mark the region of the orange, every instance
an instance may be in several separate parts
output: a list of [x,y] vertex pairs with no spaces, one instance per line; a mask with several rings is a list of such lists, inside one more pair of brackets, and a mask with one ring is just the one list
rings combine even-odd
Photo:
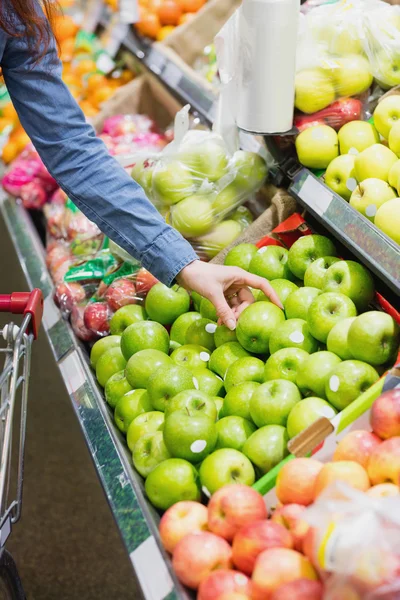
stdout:
[[10,102],[3,107],[2,112],[2,116],[10,120],[15,124],[19,122],[18,114],[17,113],[12,103]]
[[206,0],[178,0],[180,7],[183,12],[194,13],[204,6]]
[[165,0],[148,0],[148,11],[157,13],[158,10],[162,5],[164,1]]
[[9,119],[4,117],[0,117],[0,132],[2,132],[7,128],[11,127],[11,129],[14,125],[13,121]]
[[162,25],[178,25],[182,12],[182,10],[178,3],[174,0],[164,0],[163,4],[159,7],[157,13],[159,18]]
[[60,57],[63,62],[70,62],[72,59],[74,53],[75,45],[75,40],[72,38],[67,38],[67,39],[60,43]]
[[69,86],[81,87],[81,81],[80,77],[78,77],[73,73],[66,72],[68,73],[63,73],[63,80],[66,85]]
[[64,15],[56,19],[55,26],[55,32],[57,39],[60,43],[66,39],[70,38],[75,36],[79,28],[72,18],[68,15]]
[[166,25],[168,26],[163,26],[160,30],[157,36],[157,41],[162,41],[175,30],[175,27],[170,25]]
[[120,80],[122,85],[127,83],[134,79],[135,75],[133,72],[127,69],[125,69],[122,73],[120,77]]
[[106,101],[114,94],[115,90],[111,87],[107,85],[103,87],[96,90],[91,96],[90,101],[92,105],[96,108],[99,108],[100,105]]
[[102,74],[98,73],[93,73],[88,76],[87,81],[87,89],[88,93],[94,92],[97,89],[108,84],[106,79]]
[[80,106],[86,117],[90,117],[94,116],[98,113],[98,109],[94,107],[91,103],[86,100],[79,102]]
[[28,135],[25,131],[20,132],[17,137],[13,140],[16,144],[18,149],[18,153],[22,151],[31,141]]
[[75,65],[74,70],[75,73],[80,76],[95,72],[97,70],[97,66],[94,60],[90,59],[82,59]]
[[3,148],[2,153],[2,158],[5,163],[8,164],[14,160],[18,154],[18,148],[17,144],[13,141],[11,141],[11,140],[7,142]]
[[143,35],[151,38],[156,39],[159,32],[161,28],[160,20],[156,14],[150,13],[145,12],[141,18],[141,20],[136,24],[137,30]]

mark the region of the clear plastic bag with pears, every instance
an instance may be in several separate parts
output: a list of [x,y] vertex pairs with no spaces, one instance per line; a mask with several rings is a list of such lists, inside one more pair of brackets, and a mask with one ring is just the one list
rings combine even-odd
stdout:
[[301,16],[298,41],[296,63],[295,106],[298,111],[295,115],[294,123],[300,131],[314,125],[328,125],[337,130],[347,122],[369,116],[367,109],[371,88],[376,84],[385,90],[400,84],[400,7],[390,5],[380,0],[342,0],[338,2],[317,6]]
[[307,510],[304,518],[313,529],[308,535],[306,554],[317,568],[324,580],[325,588],[324,600],[398,600],[400,596],[400,495],[374,497],[353,488],[343,482],[336,482],[327,488]]
[[251,200],[263,184],[267,176],[268,171],[265,159],[258,153],[239,150],[237,144],[229,144],[217,130],[189,129],[189,106],[185,106],[176,116],[174,127],[174,140],[159,153],[150,155],[141,153],[117,158],[124,168],[131,167],[131,175],[143,188],[149,198],[165,218],[167,222],[180,232],[190,242],[201,258],[209,260],[234,241],[253,220],[253,214],[244,204]]

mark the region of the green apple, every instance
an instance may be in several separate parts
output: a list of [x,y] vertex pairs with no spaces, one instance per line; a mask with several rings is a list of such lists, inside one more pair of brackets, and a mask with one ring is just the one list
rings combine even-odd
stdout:
[[131,171],[131,176],[135,181],[141,185],[146,192],[147,195],[151,195],[152,191],[152,179],[154,171],[155,166],[155,162],[151,159],[147,159],[141,160],[139,159],[134,165]]
[[243,446],[243,452],[246,456],[257,468],[263,474],[268,472],[274,467],[280,463],[289,453],[287,449],[287,445],[289,438],[285,427],[278,425],[267,425],[262,427],[251,435]]
[[266,425],[280,425],[285,426],[290,412],[296,403],[300,401],[302,397],[297,387],[293,382],[283,379],[276,379],[262,384],[253,394],[250,404],[250,413],[253,421],[258,427],[262,427]]
[[245,442],[256,429],[255,425],[251,422],[239,416],[226,416],[217,422],[216,426],[218,434],[216,449],[223,448],[232,448],[241,451]]
[[250,262],[249,269],[250,272],[270,280],[275,279],[293,279],[293,276],[288,266],[288,252],[285,248],[278,246],[266,246],[259,249]]
[[150,290],[147,295],[145,302],[145,308],[150,319],[164,325],[171,324],[181,315],[189,311],[190,303],[190,297],[187,291],[183,288],[177,285],[170,288],[161,283],[157,283]]
[[295,143],[298,159],[300,163],[306,167],[314,169],[326,169],[329,165],[339,154],[339,147],[337,133],[332,127],[325,125],[316,125],[303,130],[297,137]]
[[159,464],[148,474],[145,485],[145,491],[151,503],[158,509],[165,510],[180,501],[200,501],[201,496],[198,473],[191,463],[185,460],[172,458],[163,461]]
[[248,243],[243,243],[237,245],[228,252],[223,263],[227,266],[236,266],[248,271],[250,263],[252,259],[256,254],[258,250],[254,244]]
[[203,491],[209,496],[213,494],[219,489],[226,485],[236,483],[251,486],[255,480],[255,474],[253,466],[247,457],[237,450],[230,448],[222,448],[216,450],[203,461],[200,468],[200,480]]
[[[369,178],[358,184],[351,195],[350,202],[351,206],[366,217],[372,222],[374,221],[376,213],[379,207],[387,201],[396,197],[396,194],[391,186],[385,181],[375,178]],[[390,171],[395,167],[397,163],[395,163]]]
[[325,184],[336,193],[348,201],[350,198],[352,192],[357,184],[354,170],[355,156],[352,154],[344,154],[335,158],[334,158],[327,168],[324,177]]
[[374,117],[374,125],[379,133],[387,140],[392,126],[400,120],[400,97],[397,95],[391,95],[382,99],[378,104],[374,112],[373,119]]
[[337,355],[329,351],[320,351],[308,357],[304,362],[302,368],[297,371],[296,383],[298,387],[303,395],[314,396],[325,399],[325,385],[331,372],[342,361]]
[[367,362],[373,365],[382,365],[394,358],[398,349],[400,339],[399,332],[399,327],[392,317],[388,314],[378,311],[370,311],[358,316],[350,326],[348,333],[348,347],[353,357],[358,360]]
[[395,164],[398,159],[395,153],[382,144],[374,144],[356,156],[355,165],[355,173],[357,181],[360,182],[370,178],[377,178],[382,180],[388,182],[388,178],[391,167]]
[[[300,279],[304,279],[305,273],[308,267],[319,258],[330,256],[334,256],[337,254],[334,244],[326,237],[321,235],[313,234],[313,235],[304,235],[294,242],[289,251],[288,261],[290,269],[295,276]],[[314,285],[311,287],[319,287]]]
[[133,419],[130,424],[127,431],[127,444],[132,453],[135,445],[140,438],[147,434],[155,433],[157,431],[162,431],[164,426],[164,413],[159,411],[152,411],[140,414]]
[[172,361],[176,364],[187,368],[192,371],[194,369],[201,368],[207,368],[210,355],[208,349],[197,345],[185,344],[174,350],[171,356]]
[[192,140],[188,141],[181,145],[181,151],[180,156],[182,163],[186,165],[192,171],[194,176],[199,180],[205,178],[212,182],[215,182],[222,178],[226,173],[228,165],[228,159],[224,145],[220,138],[208,135],[207,138],[192,143]]
[[195,309],[195,311],[199,312],[200,308],[201,301],[203,298],[201,295],[194,291],[192,291],[191,294],[191,298],[193,302],[193,305]]
[[[291,281],[284,279],[275,279],[270,282],[273,288],[277,294],[283,306],[285,306],[286,301],[290,294],[295,291],[299,289],[297,285]],[[260,291],[257,297],[257,301],[270,301],[268,297],[263,293],[265,292]]]
[[90,363],[93,369],[95,369],[98,361],[102,354],[110,349],[115,347],[119,348],[120,346],[121,339],[120,335],[111,335],[102,338],[96,341],[93,346],[90,353]]
[[348,346],[348,332],[351,325],[357,317],[351,317],[338,322],[330,331],[327,340],[327,347],[328,351],[333,353],[343,360],[347,360],[353,358]]
[[388,181],[390,186],[396,190],[398,191],[399,187],[400,177],[400,160],[398,160],[391,168],[389,172]]
[[258,153],[241,150],[237,150],[233,156],[231,162],[231,166],[235,173],[234,183],[248,193],[253,192],[260,188],[268,174],[268,170],[265,161]]
[[99,384],[104,387],[110,377],[124,369],[127,363],[119,347],[114,346],[102,353],[96,363],[96,377]]
[[223,415],[222,416],[222,411],[224,400],[222,397],[214,397],[216,396],[210,398],[214,401],[214,402],[217,409],[217,419],[220,419]]
[[[291,293],[288,297],[285,303],[285,311],[287,319],[298,318],[306,320],[309,307],[314,299],[321,293],[321,290],[315,287],[311,287],[305,286]],[[313,263],[313,265],[317,263],[320,259],[319,259]]]
[[330,266],[341,260],[334,256],[326,256],[317,259],[308,266],[306,271],[304,275],[304,284],[306,287],[322,289],[324,284],[324,280],[326,273]]
[[152,180],[152,189],[153,193],[159,202],[168,206],[179,202],[191,195],[195,188],[195,183],[189,169],[177,160],[165,162],[160,162],[154,169]]
[[213,213],[215,218],[219,221],[223,220],[227,215],[233,211],[236,206],[240,203],[243,193],[233,182],[228,185],[221,190],[215,197],[212,201],[212,207]]
[[209,369],[216,373],[221,377],[224,378],[229,367],[240,358],[249,356],[249,353],[237,342],[228,342],[216,348],[211,355],[209,363]]
[[127,433],[130,423],[139,415],[151,411],[152,407],[147,391],[144,389],[134,389],[126,393],[117,403],[114,412],[114,419],[117,426],[123,433]]
[[251,399],[255,391],[261,385],[258,383],[249,381],[240,384],[230,389],[224,399],[222,411],[222,416],[240,416],[245,419],[251,421],[250,406]]
[[105,397],[107,402],[111,408],[115,408],[118,401],[124,394],[132,390],[132,388],[128,382],[125,376],[125,370],[121,370],[110,377],[106,383],[105,388]]
[[327,338],[330,331],[336,323],[345,318],[352,317],[357,315],[357,310],[355,305],[351,299],[343,294],[332,292],[327,292],[321,294],[314,299],[309,308],[307,316],[307,320],[310,332],[312,336],[321,342],[326,343]]
[[355,25],[346,21],[345,26],[336,27],[334,24],[334,30],[328,39],[329,43],[329,52],[336,55],[355,55],[363,53],[363,47],[362,42],[360,39],[359,33]]
[[383,204],[378,210],[376,214],[374,223],[378,228],[399,245],[400,245],[400,198],[395,198],[397,199],[390,200]]
[[192,371],[195,388],[205,393],[210,396],[224,396],[225,394],[224,381],[216,374],[210,370],[206,368],[199,368]]
[[199,311],[202,317],[210,320],[216,322],[217,320],[217,315],[216,310],[214,306],[211,301],[206,298],[202,298],[200,304]]
[[185,338],[185,344],[198,345],[205,347],[211,352],[215,349],[214,334],[217,328],[217,324],[213,321],[205,318],[200,319],[195,321],[188,327]]
[[171,457],[164,443],[162,431],[157,431],[142,436],[134,446],[132,454],[133,465],[142,477],[146,478],[155,467]]
[[383,89],[388,89],[396,86],[400,84],[400,58],[397,47],[388,49],[383,47],[376,57],[375,63],[378,67],[377,81]]
[[238,222],[243,230],[253,223],[254,219],[253,215],[250,210],[246,207],[242,205],[237,208],[230,216],[230,220],[233,220]]
[[270,336],[273,332],[285,319],[283,311],[272,303],[260,301],[250,305],[241,313],[237,322],[236,334],[239,342],[246,350],[259,354],[268,352]]
[[375,290],[374,281],[368,270],[362,265],[354,261],[348,260],[343,260],[337,262],[329,267],[324,278],[323,293],[327,292],[340,293],[350,298],[354,303],[359,312],[366,310],[368,306],[374,298]]
[[389,147],[398,157],[400,153],[400,123],[398,122],[393,125],[393,126],[390,131],[388,140],[389,144]]
[[198,390],[186,390],[181,392],[171,399],[166,406],[165,417],[167,418],[172,414],[176,412],[189,416],[198,416],[196,415],[206,416],[215,422],[217,418],[217,410],[214,401],[205,393]]
[[111,334],[121,335],[126,328],[131,325],[137,322],[146,320],[147,316],[146,312],[143,306],[136,304],[129,304],[118,309],[111,318],[110,323],[110,330]]
[[180,202],[173,208],[171,213],[172,221],[172,226],[178,230],[184,237],[191,238],[202,236],[210,230],[213,224],[213,206],[211,196],[203,194],[195,194],[186,198]]
[[294,347],[304,350],[310,354],[318,350],[318,342],[310,333],[307,321],[300,319],[289,319],[277,326],[270,336],[269,347],[270,354],[274,354],[275,352],[284,348]]
[[141,350],[150,349],[156,349],[168,354],[170,342],[168,333],[164,326],[159,323],[151,321],[141,321],[131,325],[126,328],[121,337],[121,350],[126,360],[127,360],[137,352]]
[[133,389],[146,389],[150,378],[153,373],[162,366],[172,366],[172,362],[170,357],[161,351],[152,349],[146,349],[138,352],[130,358],[126,366],[126,377]]
[[229,342],[237,341],[236,331],[228,329],[228,327],[224,325],[219,325],[216,330],[214,334],[214,341],[217,348],[222,345]]
[[200,248],[205,252],[209,259],[213,258],[226,247],[233,243],[238,238],[242,231],[241,225],[236,220],[228,219],[217,224],[208,234],[202,236],[197,239]]
[[343,155],[347,155],[350,151],[354,152],[355,149],[358,153],[372,145],[380,141],[379,135],[374,125],[364,121],[357,120],[345,124],[341,128],[338,133],[340,153]]
[[165,411],[167,404],[179,393],[186,390],[195,389],[192,372],[188,369],[181,366],[168,364],[157,369],[149,378],[147,388],[153,408],[158,411]]
[[261,383],[263,382],[264,368],[264,362],[257,358],[248,356],[246,357],[240,358],[231,365],[226,372],[225,381],[225,388],[228,393],[233,387],[247,381],[253,381]]
[[294,406],[288,418],[287,427],[287,432],[290,439],[291,439],[300,433],[320,418],[324,417],[330,420],[336,415],[336,410],[326,401],[317,397],[310,397],[302,400]]
[[170,337],[171,341],[177,342],[179,345],[185,345],[186,333],[190,325],[197,320],[201,319],[200,313],[192,311],[182,314],[176,319],[172,325],[170,332]]
[[325,394],[329,402],[338,410],[342,410],[346,407],[374,384],[379,378],[377,371],[367,363],[357,360],[348,360],[342,362],[333,369],[330,374],[325,386]]
[[263,381],[269,381],[277,379],[281,379],[290,381],[296,383],[297,374],[301,371],[306,360],[310,355],[304,350],[296,348],[284,348],[279,350],[269,357],[265,365]]
[[306,69],[301,71],[296,74],[295,83],[295,107],[302,112],[310,114],[318,111],[330,105],[335,99],[335,90],[331,75],[324,70],[317,67],[312,69]]
[[166,417],[163,432],[164,442],[170,454],[175,458],[181,458],[189,461],[195,463],[201,462],[209,454],[213,451],[216,445],[218,434],[214,420],[204,414],[199,412],[194,416],[177,411]]
[[363,56],[355,54],[335,59],[335,68],[331,71],[336,93],[338,97],[347,97],[361,94],[370,88],[373,81],[370,65],[367,59]]

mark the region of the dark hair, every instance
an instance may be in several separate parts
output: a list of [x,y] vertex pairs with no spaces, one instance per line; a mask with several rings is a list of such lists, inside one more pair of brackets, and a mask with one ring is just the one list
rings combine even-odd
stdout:
[[35,60],[40,60],[47,51],[53,35],[52,28],[55,16],[58,12],[57,2],[53,0],[0,0],[0,28],[4,30],[10,36],[22,38],[27,38],[28,44],[31,50],[35,55]]

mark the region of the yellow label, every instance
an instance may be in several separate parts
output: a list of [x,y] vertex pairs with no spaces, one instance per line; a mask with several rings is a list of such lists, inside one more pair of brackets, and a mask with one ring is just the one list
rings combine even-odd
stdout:
[[327,549],[330,539],[331,541],[332,535],[336,529],[336,523],[331,522],[328,527],[325,534],[322,539],[319,547],[317,555],[319,565],[324,569],[326,568]]

